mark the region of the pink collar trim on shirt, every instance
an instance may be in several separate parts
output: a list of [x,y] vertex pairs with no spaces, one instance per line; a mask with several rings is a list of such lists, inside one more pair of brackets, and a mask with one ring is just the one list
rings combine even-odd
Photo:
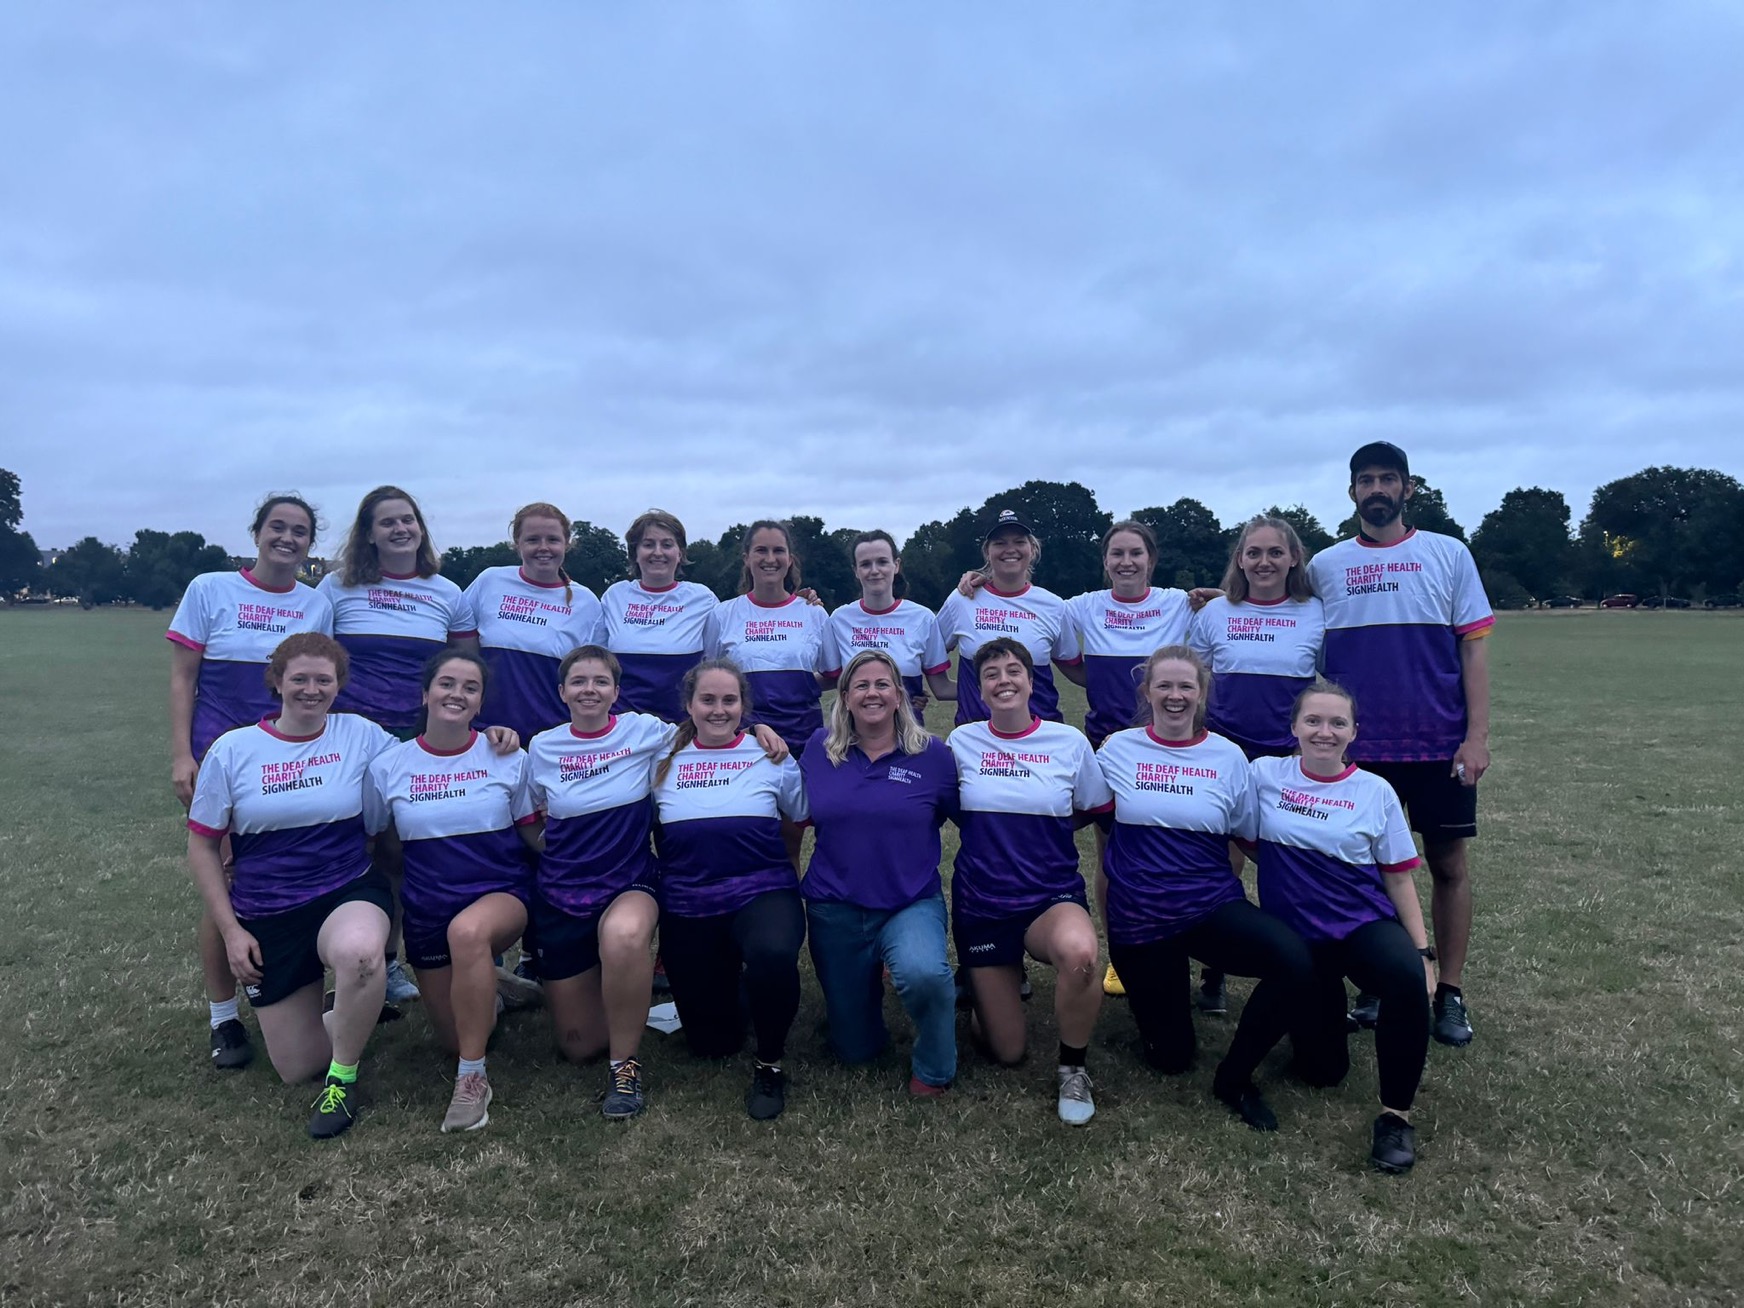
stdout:
[[1112,588],[1109,593],[1111,600],[1117,603],[1132,605],[1142,604],[1148,602],[1155,591],[1155,587],[1147,587],[1143,595],[1134,599],[1126,599],[1120,596]]
[[473,747],[478,737],[478,732],[474,729],[469,731],[468,739],[465,745],[457,749],[451,750],[442,750],[431,746],[423,735],[416,736],[416,742],[420,749],[431,755],[439,757],[455,757],[465,754]]
[[675,578],[673,582],[666,586],[660,587],[653,587],[638,579],[635,584],[647,593],[654,594],[664,594],[675,590],[679,584],[679,579]]
[[984,592],[1003,598],[1012,599],[1021,597],[1029,592],[1033,587],[1033,583],[1026,583],[1022,589],[1016,592],[1006,592],[1000,590],[989,581],[983,588]]
[[609,734],[615,727],[618,720],[617,715],[610,714],[605,728],[596,732],[583,732],[574,725],[573,720],[569,727],[573,737],[579,739],[599,739]]
[[991,734],[1000,739],[1012,740],[1024,738],[1038,730],[1042,720],[1037,716],[1033,716],[1028,727],[1021,731],[1014,733],[1007,733],[1000,730],[989,720],[988,727]]
[[419,573],[415,572],[410,574],[394,574],[383,570],[382,574],[383,580],[402,581],[421,580]]
[[705,745],[699,740],[693,740],[692,744],[698,750],[719,750],[735,748],[742,743],[745,738],[746,733],[741,729],[733,740],[720,745]]
[[240,570],[240,575],[249,583],[262,591],[273,594],[287,594],[296,590],[299,584],[293,579],[289,584],[283,587],[271,587],[266,585],[253,575],[252,571],[245,567]]
[[774,609],[783,608],[799,600],[798,594],[790,594],[778,603],[765,603],[757,599],[754,594],[747,592],[745,596],[754,606],[766,609]]
[[884,609],[871,609],[862,598],[859,602],[862,611],[871,616],[885,616],[897,610],[902,603],[902,598],[894,598],[890,606]]
[[1356,539],[1359,545],[1365,548],[1376,549],[1386,549],[1393,548],[1411,539],[1417,533],[1417,529],[1411,528],[1397,541],[1389,543],[1384,543],[1373,540],[1360,532]]
[[1145,732],[1150,739],[1159,745],[1172,748],[1188,748],[1198,745],[1207,739],[1209,733],[1203,729],[1190,739],[1184,740],[1171,740],[1163,738],[1156,733],[1154,724],[1145,726]]
[[1305,761],[1298,755],[1298,765],[1300,773],[1308,780],[1321,783],[1335,783],[1345,780],[1358,770],[1357,764],[1352,763],[1347,765],[1341,772],[1334,776],[1321,776],[1310,772],[1306,767]]
[[1239,603],[1265,607],[1279,606],[1291,602],[1291,598],[1287,593],[1275,599],[1260,599],[1250,596]]
[[554,589],[563,587],[566,583],[560,575],[559,580],[549,583],[539,582],[527,575],[524,566],[517,569],[519,577],[524,583],[539,588]]
[[324,721],[321,729],[309,735],[291,735],[280,731],[276,725],[279,715],[275,713],[262,718],[258,725],[271,736],[281,741],[289,743],[305,743],[318,739],[324,734],[327,725]]

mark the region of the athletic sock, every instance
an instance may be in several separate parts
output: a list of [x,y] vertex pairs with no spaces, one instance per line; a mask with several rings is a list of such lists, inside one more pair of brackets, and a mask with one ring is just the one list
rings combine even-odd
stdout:
[[617,1071],[629,1059],[609,1059],[611,1071]]
[[1445,995],[1450,995],[1457,998],[1462,998],[1462,993],[1459,987],[1450,985],[1443,983],[1438,983],[1436,989],[1436,997],[1439,998]]
[[1086,1065],[1087,1047],[1071,1046],[1062,1041],[1059,1045],[1059,1066],[1070,1068],[1082,1068]]
[[337,1081],[346,1085],[353,1085],[358,1080],[358,1065],[344,1065],[332,1060],[327,1075],[328,1080]]
[[485,1074],[487,1060],[483,1058],[472,1060],[464,1058],[459,1058],[457,1067],[456,1080],[471,1073]]
[[234,996],[230,1000],[218,1002],[209,1001],[210,1019],[210,1025],[212,1029],[217,1029],[224,1021],[239,1020],[239,999]]

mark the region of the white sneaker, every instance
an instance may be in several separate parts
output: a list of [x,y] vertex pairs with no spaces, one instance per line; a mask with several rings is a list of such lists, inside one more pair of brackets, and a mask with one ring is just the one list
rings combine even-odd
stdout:
[[387,963],[385,1000],[389,1003],[397,1004],[419,999],[420,991],[410,975],[406,972],[400,959],[396,958]]
[[1091,1078],[1084,1068],[1070,1068],[1062,1066],[1058,1068],[1058,1090],[1057,1109],[1060,1119],[1068,1125],[1079,1126],[1088,1123],[1095,1113]]

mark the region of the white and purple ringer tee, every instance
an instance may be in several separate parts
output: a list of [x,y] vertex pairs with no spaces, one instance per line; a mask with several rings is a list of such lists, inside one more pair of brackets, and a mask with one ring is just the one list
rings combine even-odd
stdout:
[[1382,881],[1385,875],[1409,873],[1419,862],[1401,805],[1389,783],[1351,764],[1335,780],[1319,780],[1304,772],[1298,757],[1256,759],[1250,766],[1257,812],[1259,898],[1262,907],[1311,942],[1339,940],[1369,922],[1398,917]]
[[575,917],[589,917],[604,911],[618,895],[638,884],[652,884],[655,864],[651,847],[654,808],[650,796],[654,768],[670,749],[678,728],[650,714],[613,714],[603,732],[588,735],[567,724],[539,734],[530,744],[530,792],[534,805],[546,813],[543,853],[539,862],[538,895],[545,902]]
[[826,612],[796,595],[777,605],[765,606],[746,593],[721,603],[716,616],[716,634],[708,656],[731,659],[746,675],[752,694],[746,724],[764,724],[776,731],[796,754],[822,724],[819,677]]
[[1240,748],[1219,735],[1202,732],[1192,741],[1172,742],[1161,739],[1149,726],[1125,730],[1110,736],[1098,752],[1098,762],[1114,796],[1113,821],[1103,860],[1108,877],[1107,924],[1110,940],[1122,944],[1144,944],[1174,936],[1225,903],[1245,897],[1243,885],[1230,867],[1229,840],[1252,840],[1256,831],[1248,761]]
[[1294,697],[1314,680],[1323,642],[1325,618],[1319,598],[1233,601],[1220,596],[1206,604],[1195,617],[1187,640],[1212,671],[1213,682],[1206,715],[1207,728],[1236,742],[1249,757],[1287,752],[1296,746],[1289,720]]
[[226,733],[213,743],[198,774],[187,823],[191,831],[215,840],[230,834],[234,863],[230,902],[239,919],[257,919],[290,911],[346,885],[367,873],[371,863],[363,814],[365,776],[372,759],[395,742],[393,736],[360,714],[330,713],[321,732],[311,737],[288,737],[279,732],[273,719]]
[[402,841],[404,856],[403,904],[407,921],[427,929],[440,926],[487,893],[509,893],[526,903],[532,897],[533,855],[514,828],[538,821],[527,790],[527,755],[520,750],[499,756],[480,732],[473,731],[465,749],[447,753],[434,750],[421,737],[394,745],[376,757],[369,767],[365,795],[365,823],[371,836],[393,827]]
[[1037,719],[1024,732],[1008,736],[982,721],[958,726],[947,739],[958,773],[960,846],[955,860],[952,884],[953,911],[961,917],[985,920],[1016,916],[1066,893],[1084,891],[1075,837],[1076,813],[1104,811],[1114,800],[1087,739],[1077,728]]
[[458,586],[439,574],[428,577],[383,575],[381,582],[344,586],[337,571],[323,577],[319,589],[334,606],[334,636],[350,655],[349,679],[335,703],[336,711],[360,713],[391,731],[404,732],[416,725],[421,701],[420,673],[426,660],[451,641],[477,635],[477,623],[470,604]]
[[871,761],[858,746],[851,747],[840,766],[831,763],[825,749],[826,730],[817,731],[799,762],[816,842],[800,891],[807,900],[846,903],[871,911],[892,912],[941,893],[941,825],[958,812],[958,781],[955,761],[947,744],[929,735],[925,749],[913,756],[896,750]]
[[822,674],[832,683],[838,679],[849,661],[864,650],[877,649],[890,656],[912,700],[926,694],[925,676],[949,671],[949,659],[935,613],[912,601],[900,598],[888,609],[880,611],[869,610],[861,599],[841,606],[831,613],[825,631],[822,658]]
[[1077,630],[1065,601],[1046,589],[1030,585],[1013,595],[1002,594],[989,584],[979,588],[972,600],[953,591],[939,611],[938,628],[946,648],[959,654],[956,725],[986,720],[990,713],[980,696],[972,661],[975,653],[988,641],[1002,637],[1015,638],[1029,650],[1034,664],[1031,710],[1036,716],[1055,722],[1063,720],[1051,664],[1077,664],[1081,658]]
[[1192,614],[1186,591],[1151,587],[1143,598],[1129,601],[1117,598],[1111,588],[1082,594],[1067,602],[1085,662],[1087,708],[1085,731],[1093,745],[1100,745],[1110,734],[1138,724],[1139,710],[1136,675],[1139,666],[1156,648],[1184,642]]
[[752,736],[743,732],[732,743],[711,749],[691,742],[675,755],[666,776],[654,791],[658,823],[655,833],[661,911],[683,917],[707,917],[734,913],[757,896],[773,890],[797,890],[797,878],[782,841],[781,818],[804,823],[809,811],[798,764],[791,757],[778,764],[771,762]]
[[1324,606],[1326,630],[1323,665],[1327,676],[1354,694],[1361,730],[1348,751],[1354,761],[1443,761],[1452,759],[1465,737],[1467,718],[1459,643],[1489,634],[1495,622],[1469,549],[1455,538],[1414,529],[1394,545],[1383,546],[1363,538],[1341,541],[1318,553],[1310,562],[1310,579]]
[[190,732],[193,757],[201,761],[215,739],[228,730],[253,724],[277,710],[277,704],[265,681],[265,670],[276,647],[290,635],[305,632],[332,633],[334,612],[327,598],[314,588],[295,583],[281,590],[266,588],[246,568],[238,572],[216,572],[197,575],[189,584],[171,620],[166,638],[200,654]]
[[558,672],[562,658],[579,645],[603,643],[602,605],[587,587],[571,582],[539,583],[529,580],[518,565],[484,569],[464,592],[477,620],[481,650],[491,672],[479,718],[486,724],[512,727],[524,741],[568,721],[570,713],[557,692]]
[[701,660],[714,641],[719,601],[711,590],[695,582],[677,581],[665,589],[651,590],[635,580],[622,580],[609,587],[601,597],[604,643],[619,660],[623,670],[617,707],[620,711],[652,714],[674,724],[684,719],[681,688],[684,675]]

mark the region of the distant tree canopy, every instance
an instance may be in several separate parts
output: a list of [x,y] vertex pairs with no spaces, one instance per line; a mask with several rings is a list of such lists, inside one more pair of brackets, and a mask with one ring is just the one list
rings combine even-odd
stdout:
[[1500,506],[1485,516],[1470,544],[1494,603],[1502,602],[1498,597],[1512,582],[1520,593],[1508,595],[1512,600],[1524,597],[1546,600],[1566,593],[1573,587],[1574,546],[1569,531],[1570,512],[1562,493],[1535,487],[1507,491]]
[[40,577],[40,553],[30,534],[19,529],[23,518],[20,478],[8,470],[0,469],[0,601],[35,585]]
[[94,536],[87,536],[63,553],[46,572],[46,585],[52,595],[76,598],[85,608],[124,599],[125,563],[122,553],[117,547],[105,544]]
[[1733,477],[1713,470],[1653,467],[1599,487],[1579,531],[1578,559],[1587,587],[1592,593],[1623,591],[1647,594],[1735,593],[1744,581],[1744,489]]
[[1137,509],[1129,516],[1153,528],[1158,540],[1158,562],[1154,574],[1156,584],[1190,589],[1196,586],[1215,586],[1221,580],[1229,553],[1228,536],[1214,513],[1196,499],[1183,498],[1166,507]]
[[158,609],[175,605],[191,580],[200,573],[223,570],[228,566],[228,555],[221,545],[207,545],[201,533],[185,531],[172,534],[143,528],[136,533],[134,542],[123,562],[121,586],[123,597],[139,604]]

